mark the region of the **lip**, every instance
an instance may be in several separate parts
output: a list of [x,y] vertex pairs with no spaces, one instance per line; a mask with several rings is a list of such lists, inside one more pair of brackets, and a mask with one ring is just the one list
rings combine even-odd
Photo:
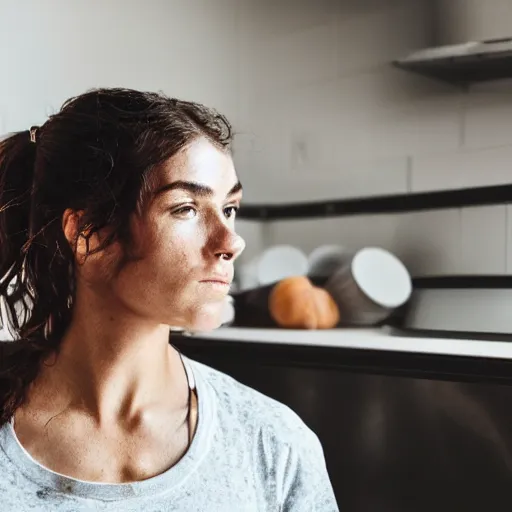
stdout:
[[200,282],[207,283],[212,283],[221,284],[226,286],[230,286],[231,284],[231,279],[230,279],[226,276],[218,276],[214,275],[200,281]]
[[228,287],[230,286],[230,283],[225,281],[217,280],[203,280],[199,282],[204,283],[221,285]]

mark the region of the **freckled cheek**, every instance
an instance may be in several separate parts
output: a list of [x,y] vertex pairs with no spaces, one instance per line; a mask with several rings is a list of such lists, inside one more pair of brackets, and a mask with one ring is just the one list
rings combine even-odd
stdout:
[[168,242],[174,246],[182,246],[185,244],[190,252],[199,251],[205,244],[208,238],[208,234],[211,229],[208,225],[206,221],[200,222],[195,222],[194,221],[181,223],[168,233]]
[[162,263],[167,266],[167,270],[174,274],[178,274],[177,277],[185,280],[190,273],[197,267],[201,268],[202,248],[204,244],[203,238],[197,228],[192,229],[188,226],[180,226],[180,229],[176,229],[167,233],[166,236],[161,238],[158,247],[159,258]]

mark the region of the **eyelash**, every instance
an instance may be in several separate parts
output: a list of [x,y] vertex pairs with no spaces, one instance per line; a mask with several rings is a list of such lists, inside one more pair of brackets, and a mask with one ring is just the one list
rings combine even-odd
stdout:
[[[196,211],[196,209],[192,206],[185,206],[173,211],[173,213],[179,215],[183,213],[185,213],[191,210]],[[237,211],[238,213],[239,207],[237,206],[229,206],[224,208],[224,212],[225,211],[229,209],[233,211],[236,216]],[[226,218],[230,218],[232,216],[230,216]]]
[[235,206],[229,206],[225,208],[224,211],[228,209],[231,209],[233,211],[233,215],[236,216],[237,211],[238,213],[239,207]]

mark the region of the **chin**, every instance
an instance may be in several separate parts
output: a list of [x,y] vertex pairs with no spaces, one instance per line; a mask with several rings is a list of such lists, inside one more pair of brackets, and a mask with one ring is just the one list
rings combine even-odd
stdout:
[[222,307],[217,305],[210,305],[195,312],[194,317],[189,320],[184,327],[184,330],[190,332],[208,332],[217,329],[222,325],[223,311]]
[[204,321],[202,322],[196,322],[190,326],[185,328],[185,332],[196,333],[205,333],[213,331],[221,326],[221,321],[216,322]]

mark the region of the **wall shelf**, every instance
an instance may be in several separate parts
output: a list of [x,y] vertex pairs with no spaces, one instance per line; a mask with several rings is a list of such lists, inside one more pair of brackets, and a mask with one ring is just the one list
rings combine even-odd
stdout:
[[434,48],[430,48],[416,52],[406,58],[393,61],[392,65],[400,69],[459,86],[465,86],[474,83],[501,79],[512,78],[512,38],[501,39],[478,42],[471,42],[458,45]]
[[508,55],[496,56],[492,58],[475,56],[471,58],[464,59],[460,58],[449,58],[432,61],[414,62],[394,61],[392,64],[397,68],[458,86],[464,86],[474,83],[501,79],[512,78],[512,55]]
[[338,199],[282,204],[244,204],[238,214],[238,219],[254,220],[266,222],[270,221],[325,217],[333,217],[357,215],[413,212],[414,211],[500,204],[512,202],[512,184],[504,185],[415,193],[344,199]]
[[444,276],[426,276],[413,278],[413,285],[414,289],[512,289],[512,275],[446,275]]

